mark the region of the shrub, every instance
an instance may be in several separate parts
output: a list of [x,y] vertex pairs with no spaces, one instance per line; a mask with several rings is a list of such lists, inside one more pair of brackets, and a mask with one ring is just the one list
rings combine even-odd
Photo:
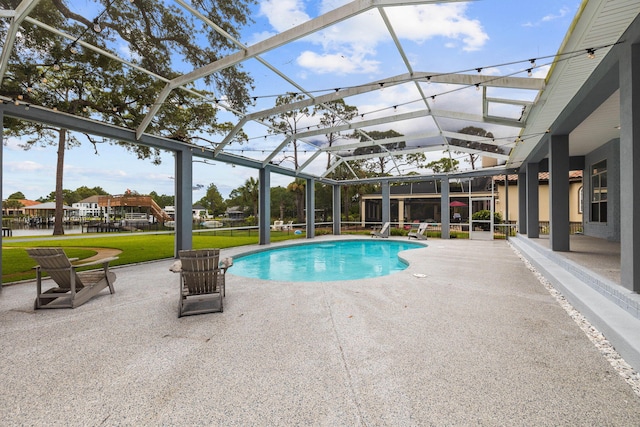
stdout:
[[[485,221],[490,220],[491,216],[491,210],[481,210],[476,212],[472,216],[472,220]],[[498,212],[494,212],[494,224],[501,224],[503,221],[501,214]],[[477,226],[480,227],[485,231],[489,231],[490,227],[490,224],[481,224]]]

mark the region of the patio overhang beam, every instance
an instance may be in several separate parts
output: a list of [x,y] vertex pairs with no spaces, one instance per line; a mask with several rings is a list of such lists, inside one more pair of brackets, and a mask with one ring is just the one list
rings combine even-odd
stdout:
[[280,145],[271,152],[271,154],[266,157],[262,164],[265,166],[271,162],[280,151],[285,148],[287,144],[289,144],[293,137],[291,135],[287,135],[286,137]]
[[[146,134],[138,139],[134,130],[129,129],[73,115],[36,106],[30,106],[27,111],[24,103],[17,106],[8,98],[1,97],[0,109],[5,115],[19,119],[44,124],[114,140],[137,144],[172,152],[190,150],[194,157],[209,160],[213,160],[254,169],[262,168],[262,162],[244,157],[226,153],[222,153],[214,158],[214,149],[195,145],[162,137]],[[314,175],[304,174],[276,165],[270,165],[271,170],[276,173],[288,176],[310,179],[320,179]],[[323,180],[327,182],[332,180]]]
[[364,120],[357,123],[353,122],[341,125],[324,128],[315,130],[296,133],[293,137],[297,138],[303,138],[339,132],[352,129],[354,130],[376,125],[413,119],[431,115],[430,111],[424,110],[416,111],[368,120]]
[[272,108],[251,113],[244,116],[225,137],[219,145],[217,151],[222,150],[224,146],[228,145],[235,136],[249,120],[256,120],[290,111],[301,109],[312,106],[323,104],[357,95],[374,91],[380,89],[380,84],[383,83],[389,87],[399,84],[405,83],[411,78],[409,74],[403,74],[394,77],[351,88],[343,89],[338,88],[335,92],[313,98],[314,97],[292,103],[278,106]]
[[[405,136],[347,144],[326,148],[321,148],[297,170],[300,171],[305,169],[321,152],[334,151],[339,151],[351,148],[365,148],[371,146],[382,146],[386,144],[404,141],[441,136],[469,140],[473,136],[454,132],[442,131],[442,133],[432,133],[420,134],[412,136]],[[352,124],[347,124],[339,126],[311,131],[299,133],[295,135],[296,138],[302,138],[315,136],[352,129],[357,129],[386,123],[412,119],[432,115],[432,112],[425,110],[421,110],[408,113],[360,122],[357,127]],[[486,121],[479,117],[463,113],[453,112],[437,111],[438,117],[459,118],[464,115],[470,121],[472,116],[479,121]],[[277,150],[281,150],[294,136],[290,137],[283,142]],[[485,137],[484,141],[489,144],[498,146],[493,142],[488,142]],[[270,160],[276,155],[275,150],[268,160]],[[487,151],[479,150],[474,150],[474,152],[483,153]],[[384,156],[384,153],[377,153],[377,157]],[[325,171],[324,176],[332,171]],[[510,147],[511,143],[502,145]],[[496,153],[492,153],[492,157],[496,157]]]
[[[440,174],[410,175],[402,176],[384,177],[384,180],[393,183],[413,182],[428,181],[450,179],[460,179],[502,175],[513,173],[514,169],[509,169],[504,166],[499,166],[495,167],[474,170],[457,172],[445,174]],[[377,177],[372,178],[364,178],[336,181],[335,185],[350,185],[375,184],[379,182],[381,178]]]
[[[223,140],[219,146],[219,150],[229,143],[232,139],[248,121],[258,119],[333,101],[361,94],[379,90],[384,83],[385,88],[409,82],[424,82],[428,81],[436,83],[470,85],[471,79],[475,78],[477,83],[482,81],[482,85],[495,87],[536,90],[544,88],[545,83],[544,79],[532,78],[476,76],[461,74],[441,74],[425,72],[410,72],[379,80],[371,83],[344,89],[337,88],[336,92],[320,96],[247,114],[240,120]],[[475,121],[485,121],[479,119]]]
[[443,131],[442,133],[445,137],[453,139],[464,140],[462,141],[479,142],[485,144],[503,147],[513,147],[516,143],[513,141],[502,144],[499,143],[495,140],[501,140],[501,138],[490,138],[474,135],[465,134],[457,132]]
[[434,138],[440,136],[440,133],[434,132],[430,132],[428,133],[423,133],[407,136],[403,136],[373,140],[363,142],[338,145],[330,147],[322,148],[321,151],[326,152],[341,151],[358,148],[365,148],[371,146],[376,146],[412,140]]
[[340,156],[341,159],[345,161],[361,160],[382,157],[397,156],[401,156],[409,154],[414,154],[435,151],[443,150],[443,151],[447,149],[447,145],[443,144],[437,144],[423,147],[415,148],[411,148],[396,150],[391,150],[386,152],[380,153],[370,153],[358,155],[350,156]]
[[188,84],[226,68],[230,67],[286,44],[299,39],[376,7],[411,5],[451,2],[459,2],[464,0],[357,0],[330,11],[322,15],[253,45],[171,80],[160,93],[152,107],[136,130],[137,138],[142,135],[165,100],[173,89]]
[[366,159],[393,156],[399,156],[409,154],[423,153],[431,151],[446,150],[448,145],[444,144],[438,144],[424,147],[389,151],[374,153],[370,153],[352,156],[337,156],[337,160],[323,173],[322,177],[325,177],[332,172],[342,163],[348,164],[349,161]]
[[512,89],[518,89],[539,91],[545,88],[545,79],[529,77],[497,76],[457,73],[446,74],[430,73],[419,73],[423,76],[419,79],[433,83],[452,84],[472,87],[478,85],[485,87],[494,87]]
[[388,87],[411,82],[425,82],[429,80],[436,83],[440,83],[464,85],[474,85],[468,83],[472,77],[481,81],[482,85],[509,88],[539,90],[544,88],[544,79],[509,77],[492,78],[488,76],[475,76],[459,74],[445,74],[439,75],[435,73],[421,72],[410,72],[365,84],[343,89],[338,88],[335,92],[312,98],[255,112],[246,115],[246,120],[253,120],[279,114],[285,112],[304,108],[378,90],[382,87]]
[[296,133],[294,138],[303,138],[339,132],[351,129],[355,130],[377,125],[401,121],[430,116],[441,118],[445,118],[484,123],[489,123],[505,125],[520,128],[524,126],[524,123],[514,120],[487,118],[477,115],[460,112],[441,110],[428,110],[424,109],[395,115],[368,120],[354,121],[346,124],[309,131]]
[[472,154],[478,154],[486,157],[490,157],[505,161],[508,160],[509,156],[505,154],[483,150],[477,149],[461,146],[454,146],[450,145],[449,148],[450,151],[464,152]]

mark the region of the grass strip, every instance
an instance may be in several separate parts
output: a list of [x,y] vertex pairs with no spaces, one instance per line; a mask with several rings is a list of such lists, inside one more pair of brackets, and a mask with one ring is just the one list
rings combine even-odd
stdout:
[[[175,236],[171,234],[142,234],[124,235],[120,234],[107,237],[103,235],[98,237],[70,238],[61,237],[57,239],[30,241],[12,242],[10,238],[3,239],[2,256],[2,283],[7,283],[35,278],[35,272],[33,268],[36,264],[27,254],[25,249],[35,247],[62,247],[69,257],[76,257],[81,260],[96,255],[96,249],[105,248],[120,250],[119,259],[110,263],[112,266],[132,264],[163,259],[173,258]],[[225,248],[256,244],[258,243],[258,236],[255,232],[251,233],[240,233],[236,231],[232,234],[220,232],[198,233],[193,235],[193,249],[210,248]],[[292,233],[271,232],[271,242],[303,238],[305,235],[296,235]]]

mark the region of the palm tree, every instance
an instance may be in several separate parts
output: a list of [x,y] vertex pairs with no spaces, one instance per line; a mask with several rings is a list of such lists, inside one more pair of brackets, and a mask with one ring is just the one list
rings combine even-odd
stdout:
[[297,218],[297,222],[301,223],[305,221],[305,217],[304,212],[305,207],[306,181],[302,179],[298,178],[287,186],[287,191],[294,193],[295,197],[296,212]]
[[246,180],[244,186],[240,187],[240,191],[241,197],[245,205],[252,207],[254,217],[257,217],[259,213],[258,211],[259,201],[259,181],[251,176],[250,178]]

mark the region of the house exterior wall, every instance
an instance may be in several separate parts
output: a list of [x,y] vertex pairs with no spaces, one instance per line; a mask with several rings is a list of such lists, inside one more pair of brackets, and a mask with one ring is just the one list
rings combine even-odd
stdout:
[[90,217],[102,217],[107,210],[100,207],[97,202],[79,202],[73,204],[72,207],[77,210],[78,214],[77,214],[79,218]]
[[[408,222],[418,221],[425,222],[442,222],[441,199],[441,194],[394,194],[390,196],[391,218],[391,222],[399,224],[401,226]],[[372,222],[378,222],[382,221],[381,210],[381,202],[382,196],[379,194],[370,194],[361,196],[361,221],[363,225]],[[450,193],[450,198],[468,202],[469,192],[461,193]],[[491,192],[473,192],[472,197],[491,197]],[[451,215],[458,210],[463,211],[463,216],[468,217],[468,208],[452,208],[450,213]]]
[[[582,212],[580,208],[579,199],[580,190],[583,186],[583,182],[571,182],[569,186],[569,222],[582,222],[583,218]],[[539,221],[544,222],[549,221],[549,186],[547,182],[540,182],[539,187]],[[509,221],[518,221],[518,184],[510,182],[508,191],[509,193],[509,213],[508,217]],[[496,185],[498,195],[495,210],[500,213],[503,219],[507,219],[506,212],[506,193],[504,184]]]
[[[619,139],[614,139],[585,156],[585,169],[583,173],[584,179],[584,198],[583,202],[584,222],[584,234],[590,236],[606,239],[612,241],[620,241],[621,226],[620,225],[620,212],[621,208],[620,203],[620,146]],[[592,222],[590,216],[591,172],[591,166],[600,161],[607,159],[607,222]]]

